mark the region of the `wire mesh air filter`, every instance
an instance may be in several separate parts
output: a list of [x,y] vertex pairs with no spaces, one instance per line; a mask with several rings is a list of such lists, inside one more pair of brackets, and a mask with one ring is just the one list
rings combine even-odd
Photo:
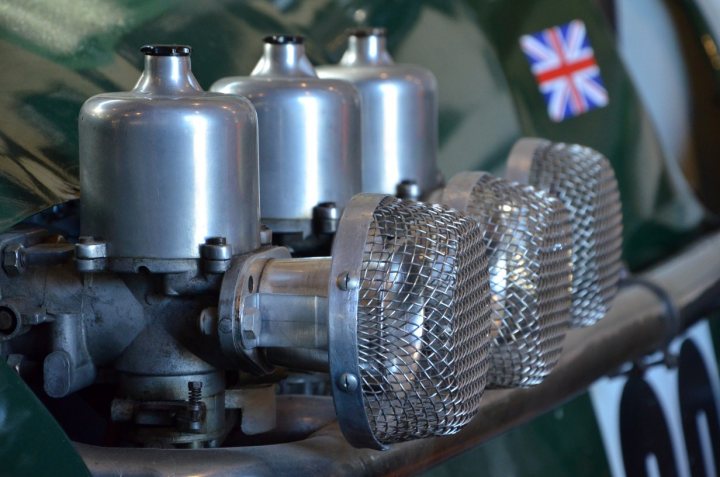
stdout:
[[334,243],[330,291],[329,351],[336,410],[342,430],[349,442],[356,446],[381,448],[386,444],[431,436],[453,434],[472,419],[477,410],[486,382],[491,325],[489,280],[486,255],[481,230],[476,222],[447,209],[380,195],[362,194],[354,198],[343,214]]
[[507,166],[507,178],[528,183],[539,189],[548,191],[562,201],[569,211],[572,224],[573,242],[573,272],[571,326],[577,327],[592,325],[605,315],[616,293],[621,268],[622,228],[621,206],[617,182],[611,165],[603,155],[592,149],[577,145],[557,143],[536,139],[521,139],[513,148]]
[[570,316],[572,271],[571,266],[571,228],[567,211],[560,201],[531,187],[512,183],[482,172],[467,172],[456,175],[445,188],[441,199],[442,203],[458,209],[478,221],[485,233],[488,254],[494,326],[495,330],[490,358],[491,365],[488,375],[488,387],[507,387],[528,386],[540,383],[550,372],[559,358]]

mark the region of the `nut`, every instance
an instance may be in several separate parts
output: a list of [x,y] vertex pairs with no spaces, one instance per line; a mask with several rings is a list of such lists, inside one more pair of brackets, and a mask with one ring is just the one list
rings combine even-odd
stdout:
[[12,244],[5,247],[3,251],[3,268],[9,276],[15,276],[19,275],[25,271],[26,267],[24,248],[22,244]]
[[92,260],[107,258],[107,246],[106,242],[94,240],[92,237],[81,237],[75,247],[75,254],[77,259]]
[[272,243],[272,231],[267,225],[263,224],[261,225],[260,234],[260,239],[261,245],[271,245]]
[[261,327],[261,321],[259,311],[257,308],[250,307],[246,307],[241,317],[241,327],[244,344],[248,347],[254,347],[259,336]]

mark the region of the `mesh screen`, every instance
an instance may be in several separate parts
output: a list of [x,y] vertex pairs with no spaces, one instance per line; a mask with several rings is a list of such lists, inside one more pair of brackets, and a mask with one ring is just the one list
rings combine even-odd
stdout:
[[435,435],[455,434],[475,415],[486,383],[491,324],[490,313],[490,293],[486,255],[481,230],[476,222],[441,207],[387,198],[376,208],[365,246],[361,274],[357,328],[360,371],[364,405],[375,437],[382,443],[398,442]]
[[548,191],[560,199],[569,211],[573,228],[573,271],[571,325],[576,327],[592,325],[605,315],[616,292],[621,267],[622,229],[621,206],[617,182],[611,165],[603,155],[594,150],[583,146],[558,143],[537,149],[532,163],[529,182],[538,188]]
[[491,363],[488,375],[488,385],[494,387],[511,387],[537,385],[549,373],[559,358],[566,330],[569,324],[571,299],[571,229],[567,210],[558,200],[529,186],[523,186],[489,175],[483,175],[475,185],[466,212],[479,222],[484,230],[488,250],[493,317],[495,332],[490,358]]

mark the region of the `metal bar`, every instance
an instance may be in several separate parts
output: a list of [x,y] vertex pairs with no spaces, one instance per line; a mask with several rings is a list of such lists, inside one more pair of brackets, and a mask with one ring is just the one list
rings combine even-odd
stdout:
[[[526,422],[583,391],[595,380],[614,371],[625,362],[634,360],[662,346],[668,338],[668,321],[663,317],[664,307],[653,293],[640,286],[629,286],[619,293],[609,314],[595,326],[569,331],[561,361],[544,383],[530,389],[494,390],[486,392],[479,414],[464,430],[454,436],[421,440],[391,446],[387,451],[353,449],[343,438],[335,422],[326,425],[305,439],[281,444],[216,449],[171,451],[159,449],[109,448],[77,444],[77,448],[94,475],[103,476],[138,475],[201,474],[205,476],[234,475],[295,475],[306,473],[317,475],[374,475],[392,472],[397,475],[413,474],[483,442],[502,432]],[[720,233],[714,233],[696,244],[682,254],[643,274],[644,278],[658,284],[666,290],[677,308],[683,329],[720,307]],[[316,413],[321,405],[331,409],[332,403],[328,400],[314,400],[307,410]],[[298,407],[297,421],[302,422],[302,408]]]

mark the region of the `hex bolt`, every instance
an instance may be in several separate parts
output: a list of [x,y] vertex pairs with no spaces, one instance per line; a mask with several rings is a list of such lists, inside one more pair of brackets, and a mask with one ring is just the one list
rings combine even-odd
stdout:
[[317,234],[334,234],[337,230],[339,215],[339,210],[335,202],[322,202],[315,206],[312,211],[312,222],[313,232]]
[[260,241],[261,245],[271,245],[272,243],[272,231],[267,225],[263,224],[261,224],[260,235]]
[[24,248],[22,244],[13,244],[5,247],[3,251],[3,260],[2,264],[5,271],[9,276],[15,276],[19,275],[25,271],[26,266]]
[[232,256],[232,246],[228,244],[225,237],[218,236],[206,238],[205,243],[200,245],[200,254],[203,261],[203,269],[208,273],[224,273],[229,267]]
[[339,212],[336,203],[332,202],[323,202],[316,205],[313,209],[313,219],[339,219]]
[[243,337],[243,343],[246,347],[253,348],[257,345],[257,340],[260,334],[262,325],[261,322],[260,310],[257,308],[247,306],[244,310],[240,318],[240,325]]
[[7,357],[7,365],[12,369],[19,375],[23,376],[23,369],[27,363],[27,360],[25,356],[21,354],[9,354]]
[[218,236],[216,237],[210,237],[205,240],[205,244],[210,245],[226,245],[227,241],[226,237]]
[[421,195],[420,188],[418,184],[415,180],[402,180],[396,187],[396,196],[401,199],[418,201]]
[[338,288],[344,291],[348,291],[357,289],[360,285],[360,279],[356,275],[349,272],[343,272],[338,275],[337,280],[337,284]]
[[96,240],[93,236],[81,236],[75,246],[75,255],[77,260],[100,260],[107,257],[107,246],[106,242]]
[[340,377],[337,384],[341,391],[346,392],[352,392],[356,390],[358,386],[358,379],[356,375],[351,373],[343,373]]

